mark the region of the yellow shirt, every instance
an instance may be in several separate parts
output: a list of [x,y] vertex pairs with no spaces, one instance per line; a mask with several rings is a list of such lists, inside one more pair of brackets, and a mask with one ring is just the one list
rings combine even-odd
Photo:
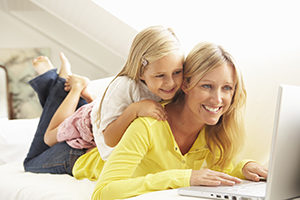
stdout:
[[[91,199],[106,199],[104,200],[127,198],[149,192],[174,188],[185,187],[190,185],[191,171],[203,168],[209,168],[213,170],[221,171],[219,168],[210,166],[213,164],[214,158],[207,147],[205,140],[205,133],[204,128],[199,134],[196,140],[188,153],[182,155],[169,126],[168,121],[158,121],[149,117],[140,117],[131,123],[121,140],[104,165],[104,161],[102,161],[96,148],[82,156],[76,162],[73,169],[73,176],[79,179],[88,178],[95,181],[100,173],[100,176]],[[229,174],[237,177],[244,178],[241,171],[242,168],[247,161],[243,161],[234,167],[232,163],[222,171]]]

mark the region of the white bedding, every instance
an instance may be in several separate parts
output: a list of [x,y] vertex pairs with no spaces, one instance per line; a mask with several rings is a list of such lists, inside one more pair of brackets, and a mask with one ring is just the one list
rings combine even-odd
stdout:
[[[37,126],[39,119],[27,119],[9,120],[4,117],[0,117],[0,200],[86,200],[90,199],[95,183],[88,180],[78,180],[68,175],[38,174],[28,172],[24,172],[22,163],[27,153]],[[143,200],[152,199],[161,200],[194,199],[190,197],[182,197],[177,194],[177,190],[168,190],[149,193],[132,198],[130,199],[139,200],[137,199]],[[100,79],[92,82],[90,90],[96,94],[102,93],[111,79],[112,78]]]
[[0,130],[0,175],[1,179],[0,184],[0,200],[39,200],[43,199],[52,200],[89,200],[93,190],[95,182],[93,182],[86,180],[79,181],[68,175],[38,174],[24,172],[22,164],[24,158],[25,158],[37,126],[38,119],[9,120],[2,118],[0,121],[1,132]]
[[92,182],[86,179],[79,181],[68,175],[38,174],[31,173],[27,172],[25,173],[21,162],[14,163],[10,163],[0,166],[0,175],[1,179],[0,186],[0,199],[7,200],[39,200],[43,199],[52,200],[89,200],[93,191],[94,186],[95,182]]

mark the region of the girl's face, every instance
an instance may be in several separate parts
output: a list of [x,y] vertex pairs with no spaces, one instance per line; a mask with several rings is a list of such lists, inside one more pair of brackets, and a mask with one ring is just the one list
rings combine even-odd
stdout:
[[140,79],[144,81],[151,92],[158,96],[164,100],[169,100],[173,98],[178,90],[181,86],[183,78],[183,59],[182,54],[177,53],[173,53],[159,59],[152,63],[148,64],[145,68],[144,72]]
[[199,119],[199,122],[204,124],[211,125],[215,125],[218,121],[221,116],[227,111],[231,104],[235,88],[234,68],[230,65],[224,64],[214,69],[205,75],[191,90],[187,90],[184,83],[182,88],[186,95],[185,102],[185,106],[194,114],[196,119]]

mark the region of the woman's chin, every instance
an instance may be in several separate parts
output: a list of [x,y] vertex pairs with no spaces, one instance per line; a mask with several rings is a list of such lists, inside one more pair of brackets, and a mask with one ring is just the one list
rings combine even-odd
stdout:
[[218,123],[219,119],[219,118],[216,119],[215,117],[214,119],[210,119],[206,121],[206,125],[216,125]]

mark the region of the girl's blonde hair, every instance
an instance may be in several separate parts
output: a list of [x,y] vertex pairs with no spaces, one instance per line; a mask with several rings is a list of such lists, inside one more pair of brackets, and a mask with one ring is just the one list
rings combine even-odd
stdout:
[[[143,73],[146,66],[151,63],[169,54],[177,52],[183,52],[179,41],[172,29],[161,26],[152,26],[143,30],[136,35],[132,43],[127,60],[123,68],[116,76],[111,82],[113,82],[117,77],[122,76],[126,76],[136,81],[136,82],[140,81],[140,78]],[[108,86],[105,91],[102,98],[97,115],[97,120],[96,122],[99,129],[101,118],[101,107],[104,97],[109,86]]]
[[[188,90],[196,86],[196,85],[208,72],[224,64],[231,65],[234,69],[235,79],[236,83],[234,93],[231,104],[226,113],[223,114],[216,125],[207,125],[205,128],[205,136],[208,147],[215,157],[216,158],[214,166],[223,168],[227,166],[235,157],[239,151],[243,143],[245,130],[244,123],[244,109],[246,101],[246,92],[242,77],[238,68],[236,67],[230,54],[227,52],[220,46],[210,43],[205,42],[197,44],[186,58],[184,65],[184,80],[187,84]],[[217,156],[219,152],[220,157]]]

